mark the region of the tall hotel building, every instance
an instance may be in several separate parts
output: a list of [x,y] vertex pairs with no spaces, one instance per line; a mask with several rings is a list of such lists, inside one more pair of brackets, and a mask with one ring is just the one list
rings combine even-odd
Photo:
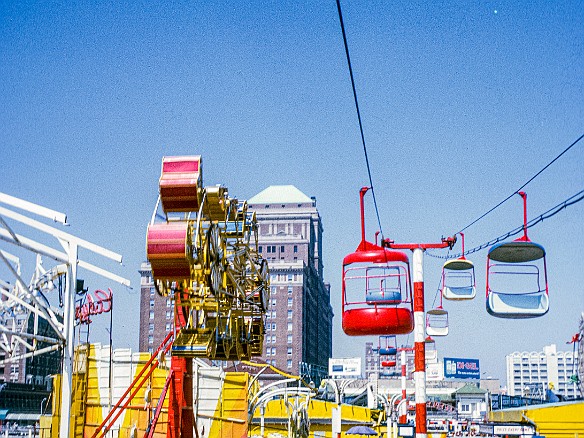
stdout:
[[[248,200],[248,209],[256,212],[259,229],[259,252],[269,263],[271,288],[270,305],[267,312],[263,359],[269,363],[294,374],[299,374],[307,367],[328,367],[328,360],[332,353],[332,325],[333,313],[330,301],[330,285],[323,280],[322,242],[323,227],[316,205],[316,200],[307,196],[293,185],[269,187]],[[143,263],[141,267],[141,291],[139,347],[141,351],[154,351],[173,324],[173,308],[168,300],[157,295],[153,286],[149,263]]]
[[534,391],[538,390],[538,395],[545,391],[551,383],[555,393],[571,398],[579,396],[577,384],[569,378],[576,373],[577,355],[571,351],[557,352],[555,344],[544,347],[543,352],[515,352],[506,356],[507,386],[509,395],[522,396],[533,396]]

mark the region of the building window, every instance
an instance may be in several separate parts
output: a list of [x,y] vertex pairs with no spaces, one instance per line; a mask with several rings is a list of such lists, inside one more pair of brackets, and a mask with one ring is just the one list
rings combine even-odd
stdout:
[[272,335],[271,337],[273,345],[274,344],[276,343],[276,335]]
[[287,318],[290,319],[292,319],[293,313],[293,311],[292,310],[288,310],[287,314]]
[[289,293],[287,294],[292,294],[293,290],[293,287],[292,286],[288,286],[287,292]]
[[171,319],[171,311],[167,311],[166,314],[166,318],[167,320]]
[[274,319],[276,318],[276,310],[272,310],[271,313],[271,318]]
[[292,334],[288,334],[287,337],[287,343],[291,344],[293,340],[293,338]]
[[276,323],[272,323],[272,331],[276,331]]
[[292,330],[293,332],[293,324],[290,322],[288,322],[287,327],[287,331],[291,332]]
[[292,355],[292,347],[287,347],[287,355]]
[[153,353],[153,349],[154,348],[150,347],[148,349],[149,354],[152,355]]
[[155,290],[154,288],[150,288],[150,298],[153,298],[154,296]]
[[150,308],[154,308],[155,304],[155,303],[154,299],[151,299],[149,305],[150,303]]
[[166,323],[166,324],[165,328],[167,332],[171,330],[171,325],[172,327],[171,323]]
[[264,247],[260,246],[258,248],[259,253],[262,253],[263,252],[263,248]]
[[[271,350],[268,346],[268,348],[266,348],[266,356],[270,356],[271,354]],[[270,362],[268,361],[267,361],[268,363]]]
[[293,276],[292,274],[288,274],[287,279],[287,281],[291,281],[293,280]]
[[153,343],[153,335],[149,335],[148,338],[148,343],[151,344]]
[[285,247],[283,244],[280,248],[281,253],[282,252],[285,252]]
[[170,308],[172,304],[170,299],[167,299],[166,303],[166,307],[169,308]]
[[271,349],[272,353],[272,356],[275,356],[276,354],[276,347],[272,347]]
[[288,297],[288,306],[292,306],[293,304],[293,299],[292,297]]
[[271,305],[275,307],[276,305],[276,299],[272,299],[271,301]]
[[274,295],[277,293],[277,287],[273,286],[272,288],[271,286],[271,294]]
[[287,361],[287,368],[290,369],[292,368],[292,360],[290,359],[288,360]]
[[154,319],[154,311],[150,311],[149,315],[149,319],[152,320]]
[[297,253],[298,251],[298,246],[296,245],[294,245],[293,250],[294,253]]
[[272,343],[271,342],[271,338],[270,336],[266,336],[266,344]]
[[151,323],[150,322],[148,332],[149,334],[153,334],[154,332],[154,325],[155,324]]

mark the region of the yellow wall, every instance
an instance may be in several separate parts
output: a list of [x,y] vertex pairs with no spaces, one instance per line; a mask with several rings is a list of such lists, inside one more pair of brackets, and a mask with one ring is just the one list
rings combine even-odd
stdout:
[[526,423],[525,417],[531,422],[535,423],[537,433],[548,438],[567,438],[584,437],[584,402],[576,402],[534,406],[523,409],[519,409],[496,411],[491,413],[491,420],[499,422],[521,422]]

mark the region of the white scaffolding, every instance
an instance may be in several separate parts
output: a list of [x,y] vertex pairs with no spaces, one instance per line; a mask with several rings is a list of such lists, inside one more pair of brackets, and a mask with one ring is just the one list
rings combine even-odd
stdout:
[[[14,316],[18,314],[34,315],[34,326],[32,332],[23,325],[19,328],[14,317],[10,326],[0,322],[0,347],[12,360],[25,358],[62,348],[63,352],[62,370],[60,436],[65,437],[70,436],[71,401],[74,347],[75,301],[78,268],[84,269],[130,288],[130,281],[107,270],[87,262],[79,258],[79,248],[83,248],[118,263],[122,263],[122,256],[112,251],[4,207],[0,206],[0,240],[36,254],[36,267],[30,283],[26,284],[21,275],[20,259],[6,251],[0,250],[0,260],[5,264],[15,280],[14,286],[0,278],[0,294],[2,298],[0,311],[9,313]],[[0,203],[68,226],[65,214],[5,194],[0,192]],[[59,250],[17,233],[9,224],[10,220],[56,239],[63,249]],[[43,293],[54,288],[54,281],[62,276],[66,278],[62,309],[51,305]],[[39,318],[45,319],[57,335],[56,339],[40,335],[37,331]],[[45,270],[42,266],[42,256],[59,263],[51,269]],[[39,350],[36,342],[52,344]]]

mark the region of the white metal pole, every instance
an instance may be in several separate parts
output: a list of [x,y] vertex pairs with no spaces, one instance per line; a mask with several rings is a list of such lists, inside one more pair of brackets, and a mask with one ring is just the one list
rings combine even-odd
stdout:
[[68,272],[66,286],[64,313],[64,320],[65,328],[64,332],[65,338],[61,379],[61,404],[60,431],[59,436],[62,438],[70,438],[70,430],[72,391],[72,382],[74,351],[74,332],[75,310],[75,301],[77,274],[78,246],[73,242],[69,242],[67,251],[69,260],[68,265]]

